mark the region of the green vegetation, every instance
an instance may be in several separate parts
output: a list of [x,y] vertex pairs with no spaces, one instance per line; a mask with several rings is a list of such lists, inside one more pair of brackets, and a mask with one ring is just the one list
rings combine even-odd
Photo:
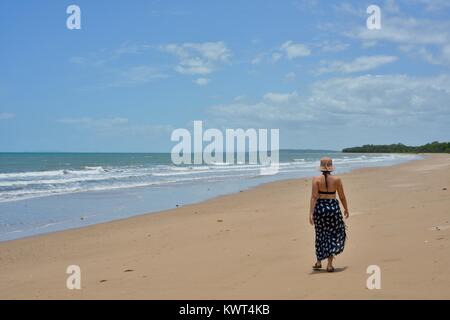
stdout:
[[440,142],[436,141],[420,146],[408,146],[400,143],[396,144],[384,145],[374,145],[370,144],[357,147],[346,148],[342,150],[342,152],[353,153],[450,153],[450,142]]

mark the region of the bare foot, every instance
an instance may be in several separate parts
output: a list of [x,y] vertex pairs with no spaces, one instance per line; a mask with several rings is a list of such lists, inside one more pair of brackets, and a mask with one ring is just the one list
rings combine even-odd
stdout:
[[328,262],[326,270],[328,271],[326,272],[334,272],[334,268],[332,264],[333,260],[334,257],[332,256],[328,258]]

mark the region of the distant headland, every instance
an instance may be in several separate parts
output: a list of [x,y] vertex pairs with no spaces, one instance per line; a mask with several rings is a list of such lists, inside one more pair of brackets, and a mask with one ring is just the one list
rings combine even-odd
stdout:
[[435,141],[433,142],[419,146],[408,146],[401,143],[396,144],[384,145],[377,145],[369,144],[357,147],[344,148],[341,152],[350,153],[450,153],[450,142],[441,142]]

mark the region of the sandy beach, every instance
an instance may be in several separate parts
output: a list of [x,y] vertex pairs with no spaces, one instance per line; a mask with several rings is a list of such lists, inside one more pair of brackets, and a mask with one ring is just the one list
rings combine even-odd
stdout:
[[[347,247],[335,262],[336,273],[314,272],[310,268],[314,261],[314,229],[308,222],[311,179],[288,180],[266,184],[240,193],[219,197],[205,202],[155,214],[149,214],[88,227],[0,243],[0,299],[269,299],[450,299],[450,155],[426,155],[425,159],[388,167],[355,170],[342,176],[350,209]],[[67,290],[66,285],[66,267],[77,264],[81,269],[81,290]],[[381,290],[366,289],[367,270],[368,265],[378,265],[381,269]]]

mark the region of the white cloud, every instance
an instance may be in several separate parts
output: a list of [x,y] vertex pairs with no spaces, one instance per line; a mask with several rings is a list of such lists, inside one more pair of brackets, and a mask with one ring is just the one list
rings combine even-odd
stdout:
[[382,10],[383,11],[390,14],[394,13],[398,13],[400,12],[400,8],[396,2],[396,0],[385,0]]
[[400,44],[433,45],[442,45],[448,43],[449,39],[449,31],[450,23],[421,19],[402,17],[391,17],[383,19],[381,30],[371,31],[364,26],[346,34],[350,36],[365,41],[385,41]]
[[[446,8],[450,8],[450,1],[446,0],[414,0],[414,1],[423,5],[424,5],[426,10],[429,11],[433,12],[448,9]],[[412,0],[408,0],[410,1]]]
[[204,75],[212,73],[214,71],[214,67],[209,63],[206,62],[199,58],[193,58],[189,59],[184,59],[182,63],[179,65],[175,67],[175,69],[178,73],[196,75],[194,74]]
[[326,65],[320,68],[318,72],[320,74],[333,72],[342,73],[350,73],[366,71],[371,70],[386,64],[394,62],[399,58],[392,56],[376,55],[378,56],[367,56],[359,57],[350,62],[339,61],[325,62],[321,63]]
[[294,43],[294,42],[290,40],[285,42],[280,46],[279,51],[284,53],[287,58],[291,60],[296,58],[308,56],[312,53],[311,52],[310,50],[306,45],[298,43]]
[[400,124],[411,125],[425,123],[450,123],[450,77],[446,75],[431,77],[412,77],[404,75],[392,75],[378,76],[364,75],[366,76],[337,78],[317,82],[311,85],[307,95],[299,95],[292,93],[267,93],[260,101],[253,103],[233,102],[229,104],[212,106],[208,111],[213,118],[236,123],[241,126],[274,127],[281,127],[286,128],[304,126],[320,128],[324,125],[331,126],[353,125],[377,127],[396,126]]
[[191,43],[175,44],[171,44],[160,46],[161,50],[172,54],[178,57],[179,61],[177,66],[175,68],[176,71],[182,74],[201,75],[209,74],[216,70],[221,64],[228,63],[231,56],[231,52],[224,43],[225,42],[218,42]]
[[296,59],[297,58],[309,56],[311,54],[311,50],[305,45],[300,43],[295,43],[289,39],[280,45],[280,46],[269,51],[256,54],[254,58],[250,62],[251,64],[256,65],[260,64],[265,60],[273,62],[277,62],[284,58],[290,60]]
[[[392,16],[387,16],[383,19],[381,30],[369,30],[364,27],[360,27],[344,34],[350,37],[361,40],[364,47],[374,46],[380,43],[390,43],[396,45],[403,52],[405,52],[412,56],[417,56],[422,58],[429,63],[437,64],[450,65],[450,60],[446,59],[447,53],[447,47],[450,46],[450,21],[439,20],[419,19],[410,17]],[[438,53],[433,54],[432,51],[438,51]]]
[[195,83],[200,86],[204,86],[207,85],[210,81],[210,79],[206,78],[197,78],[199,79],[194,80]]
[[338,41],[324,41],[320,46],[321,50],[324,52],[338,52],[345,51],[349,46],[349,44]]
[[0,112],[0,120],[9,120],[14,118],[15,116],[15,114],[7,112]]
[[286,103],[292,100],[293,99],[297,98],[297,94],[296,92],[288,93],[280,93],[268,92],[270,93],[266,93],[263,97],[263,99],[272,103]]
[[366,9],[365,7],[363,11],[361,8],[357,8],[351,4],[347,2],[340,2],[339,4],[335,5],[334,6],[335,12],[336,10],[338,14],[343,14],[352,16],[357,17],[365,17],[366,15]]
[[439,65],[445,65],[450,66],[450,44],[446,44],[434,53],[429,50],[424,46],[416,47],[412,46],[405,46],[401,47],[402,51],[410,53],[411,55],[418,56],[422,58],[426,61],[432,64]]
[[274,52],[272,55],[272,60],[273,62],[277,62],[279,60],[283,57],[283,54],[279,52]]
[[150,66],[140,65],[142,66],[134,66],[120,71],[120,75],[117,84],[134,84],[145,83],[156,79],[167,78],[167,76],[155,68]]
[[[341,30],[339,34],[361,41],[362,48],[367,48],[389,44],[395,46],[403,52],[407,52],[409,56],[422,58],[424,61],[435,64],[450,65],[445,58],[445,47],[450,44],[450,22],[445,16],[445,10],[450,8],[450,1],[446,0],[438,0],[434,1],[422,0],[405,0],[399,1],[389,0],[385,0],[381,7],[382,13],[381,26],[381,30],[369,30],[361,20],[367,18],[364,4],[353,5],[346,3],[335,6],[339,14],[344,14],[342,21],[332,24],[327,30],[332,31]],[[420,17],[411,16],[403,7],[407,7],[422,11]],[[413,8],[416,4],[423,5],[423,7]],[[398,5],[401,4],[402,8]]]
[[234,97],[233,100],[234,101],[236,102],[243,101],[248,97],[245,95],[241,95]]
[[296,59],[297,58],[309,56],[311,54],[311,50],[305,45],[300,43],[295,43],[290,40],[286,41],[277,48],[270,53],[265,54],[263,53],[259,54],[252,60],[252,64],[257,64],[261,63],[266,55],[269,57],[272,62],[276,62],[284,58],[290,60]]

